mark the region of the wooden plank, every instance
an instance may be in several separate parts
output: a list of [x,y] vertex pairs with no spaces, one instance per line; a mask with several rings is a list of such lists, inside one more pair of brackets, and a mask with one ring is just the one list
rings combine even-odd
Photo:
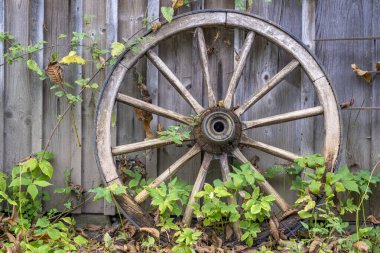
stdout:
[[[4,114],[5,84],[5,70],[4,61],[3,57],[0,57],[0,134],[0,171],[3,171],[4,165]],[[0,32],[4,32],[5,30],[5,0],[0,0]],[[2,55],[4,52],[4,44],[1,40],[0,43],[0,54]]]
[[[350,65],[354,62],[364,69],[372,69],[372,54],[369,49],[373,43],[372,41],[336,41],[334,42],[317,42],[316,49],[316,54],[327,71],[327,75],[331,80],[337,94],[339,103],[353,99],[355,100],[355,106],[371,106],[371,88],[364,82],[353,74]],[[318,1],[317,7],[316,24],[315,23],[317,38],[332,37],[347,37],[372,36],[372,21],[370,13],[373,13],[372,4],[368,3],[359,5],[353,2],[348,2],[341,0],[332,2]],[[371,124],[371,115],[362,111],[342,111],[343,139],[341,157],[341,164],[347,164],[349,168],[370,168]],[[323,134],[323,127],[320,121],[316,118],[316,136]],[[323,144],[319,138],[315,138],[316,144],[316,149],[320,150]]]
[[[157,105],[158,103],[158,98],[157,94],[158,90],[158,71],[156,67],[149,61],[147,61],[146,84],[152,98],[152,104]],[[148,177],[158,177],[157,158],[158,160],[157,154],[157,150],[151,149],[146,152],[146,162],[145,162],[147,174]],[[148,0],[148,9],[147,13],[148,17],[148,21],[151,22],[160,16],[160,0]],[[157,129],[158,123],[158,117],[153,117],[153,119],[151,122],[151,129]],[[158,54],[159,47],[158,46],[151,50]]]
[[[96,170],[97,166],[95,161],[94,148],[94,141],[93,137],[94,129],[94,119],[96,107],[96,102],[98,99],[98,92],[93,90],[86,90],[83,92],[82,113],[82,175],[82,186],[87,190],[98,186],[102,181],[99,174]],[[106,28],[106,2],[102,0],[83,0],[83,17],[93,17],[91,23],[83,24],[83,32],[95,35],[100,35],[99,47],[104,48],[106,45],[106,37],[103,35]],[[82,208],[82,212],[89,213],[104,213],[104,204],[100,202],[87,201]],[[88,64],[83,67],[83,77],[91,77],[97,70],[94,64]],[[93,82],[101,84],[104,82],[105,76],[105,71],[104,71],[94,79]],[[85,59],[91,59],[91,52],[85,50],[83,53]],[[90,43],[85,41],[84,43]]]
[[[110,48],[112,43],[116,41],[117,41],[118,31],[118,2],[113,0],[107,0],[106,3],[106,44],[107,48]],[[105,200],[104,205],[104,214],[107,215],[114,215],[116,210],[115,209],[114,205],[109,204]],[[115,126],[112,126],[111,133],[112,145],[116,145],[117,141],[117,130]],[[115,104],[113,111],[113,115],[117,115],[117,105]],[[112,67],[107,67],[107,73],[111,68]]]
[[[75,122],[76,126],[76,130],[71,126],[71,155],[72,153],[71,162],[71,179],[74,184],[82,185],[82,154],[81,145],[75,137],[76,136],[82,137],[82,119],[81,114],[82,111],[80,103],[72,109],[72,116],[70,120],[73,127]],[[71,26],[70,31],[83,32],[83,0],[73,0],[71,6],[71,18]],[[73,67],[71,74],[72,81],[82,76],[82,66],[78,65]],[[76,54],[83,56],[83,51],[81,47],[79,47]],[[80,88],[79,86],[75,86],[75,91],[78,95]],[[76,213],[81,213],[81,209],[78,209],[73,212]],[[73,118],[75,121],[74,123]]]
[[[32,152],[36,152],[42,150],[42,139],[43,135],[42,131],[43,111],[43,82],[39,80],[38,76],[31,72],[31,80],[30,84],[32,87],[31,92],[32,90],[32,130],[31,135]],[[31,38],[30,39],[32,43],[35,43],[43,40],[43,34],[44,12],[44,0],[31,0],[31,15],[30,34]],[[39,52],[35,53],[32,57],[41,68],[43,65],[43,49]]]
[[[202,97],[202,90],[201,83],[194,82],[192,78],[193,69],[192,62],[193,50],[192,46],[193,36],[193,31],[189,31],[174,36],[164,41],[159,44],[159,55],[192,95],[196,99],[199,104],[203,103],[198,99]],[[167,108],[187,116],[196,114],[188,104],[168,82],[164,76],[160,73],[158,78],[159,82],[158,89],[158,104],[162,107]],[[172,145],[158,150],[158,170],[160,175],[163,172],[173,163],[186,153],[188,149],[185,145],[177,147]],[[178,177],[192,184],[195,180],[198,172],[192,168],[199,168],[201,163],[201,156],[197,155],[187,163],[184,166],[178,173]],[[178,125],[174,121],[159,117],[157,122],[166,128],[172,125]],[[190,11],[190,7],[185,7],[178,9],[177,14]],[[172,4],[170,0],[165,0],[160,2],[161,6],[168,6]]]
[[[54,153],[55,157],[53,163],[54,168],[56,168],[52,182],[55,187],[64,187],[64,171],[72,169],[72,158],[74,154],[72,151],[72,142],[76,140],[71,131],[72,125],[69,114],[61,121],[57,130],[53,136],[50,145],[48,149]],[[69,3],[65,1],[45,1],[44,8],[44,25],[45,23],[44,39],[53,44],[57,44],[68,45],[71,30],[69,17],[71,12]],[[43,92],[44,96],[43,101],[43,111],[44,115],[43,128],[44,146],[50,136],[59,116],[64,112],[68,105],[64,98],[59,98],[49,89],[53,84],[48,80],[44,80]],[[53,186],[47,189],[52,199],[44,204],[45,209],[57,208],[59,210],[64,209],[63,205],[67,199],[61,195],[53,193]],[[57,52],[60,58],[68,54],[69,49],[61,46],[56,48],[46,48],[44,52],[44,66],[47,66],[49,62],[48,59],[53,52]],[[72,84],[75,78],[70,73],[76,69],[71,67],[65,67],[64,80]],[[73,177],[78,176],[80,180],[81,167],[79,163],[79,167],[73,170]],[[68,38],[57,40],[58,34],[67,34]],[[75,181],[75,183],[81,184],[81,182]],[[77,171],[79,168],[79,176]]]
[[[308,47],[311,52],[315,52],[315,11],[315,7],[316,3],[315,0],[302,0],[302,42]],[[299,131],[298,139],[300,137],[300,154],[311,154],[315,153],[314,146],[314,124],[315,120],[311,118],[312,119],[299,121],[296,126]],[[316,97],[314,88],[307,75],[302,71],[301,76],[301,109],[304,109],[313,107],[315,103],[315,97]]]
[[[15,163],[31,153],[31,131],[32,123],[35,119],[32,118],[32,90],[30,84],[30,79],[29,72],[24,62],[19,61],[5,67],[5,74],[6,78],[5,82],[4,117],[5,122],[3,131],[4,137],[4,158],[5,166],[9,171]],[[30,1],[17,0],[15,1],[7,1],[5,7],[5,30],[15,36],[17,41],[24,45],[29,44],[30,6]],[[23,17],[21,19],[19,13],[23,13]]]
[[[371,168],[379,161],[380,157],[380,110],[374,110],[369,113],[372,120],[371,131]],[[378,187],[374,190],[374,194],[370,198],[370,208],[369,213],[376,216],[380,216],[380,205],[378,200],[380,196],[380,188]],[[380,28],[377,24],[378,16],[377,14],[380,13],[380,1],[373,1],[372,21],[372,35],[380,35]],[[379,87],[380,83],[380,79],[378,75],[374,82],[372,85],[372,106],[380,106],[380,91]],[[380,60],[380,41],[376,40],[372,44],[373,48],[372,53],[372,67]],[[379,173],[380,169],[379,167],[374,173]]]
[[[206,44],[209,49],[208,59],[211,79],[211,84],[217,101],[222,100],[225,96],[234,68],[234,30],[221,27],[217,28],[205,28],[204,31]],[[204,0],[204,9],[212,9],[216,8],[225,9],[235,9],[234,1],[226,0]],[[219,161],[215,160],[211,162],[207,178],[207,182],[211,182],[217,178],[222,178],[221,170]],[[204,86],[203,95],[204,104],[207,104],[207,91]]]
[[[340,103],[351,99],[355,99],[355,106],[372,106],[371,97],[376,94],[371,94],[371,88],[362,80],[356,77],[352,72],[350,65],[354,62],[364,69],[372,69],[373,52],[370,50],[373,45],[373,41],[348,41],[322,42],[316,43],[316,54],[327,71],[327,75],[331,80],[337,94]],[[375,13],[371,2],[366,1],[361,4],[339,0],[331,2],[317,1],[316,30],[316,38],[337,37],[355,37],[372,36],[372,25],[372,15]],[[359,168],[370,168],[371,160],[371,114],[365,111],[342,110],[342,115],[343,137],[341,157],[341,165],[345,164],[353,171]],[[323,128],[322,124],[317,120],[316,136],[322,134]],[[316,137],[316,147],[319,148],[324,144]],[[354,216],[347,216],[346,219],[355,220]],[[369,212],[369,206],[364,209]]]
[[[291,56],[261,36],[257,35],[251,53],[250,63],[247,68],[239,94],[239,97],[235,96],[236,101],[241,104],[264,87],[262,86],[292,60]],[[258,101],[257,103],[241,116],[242,120],[248,120],[264,118],[270,116],[295,111],[300,109],[299,101],[300,93],[300,89],[299,84],[300,80],[299,71],[294,70],[291,74],[287,75],[281,83]],[[264,1],[253,1],[252,13],[264,17],[275,23],[279,24],[299,38],[301,34],[301,6],[293,1],[273,1],[269,3]],[[297,139],[297,133],[295,129],[296,122],[289,122],[280,125],[270,126],[247,131],[247,134],[255,140],[281,148],[293,153],[299,153],[299,143]],[[275,164],[286,164],[289,162],[280,158],[252,149],[245,149],[243,152],[249,160],[256,164],[259,168],[264,170],[269,167]],[[292,178],[282,175],[270,180],[270,182],[280,194],[289,203],[293,203],[296,196],[288,191]]]

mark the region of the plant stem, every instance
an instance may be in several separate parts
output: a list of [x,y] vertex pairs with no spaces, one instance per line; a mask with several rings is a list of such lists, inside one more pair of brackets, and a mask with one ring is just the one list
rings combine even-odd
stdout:
[[363,204],[366,195],[367,195],[369,188],[370,183],[373,176],[374,172],[379,164],[380,164],[380,159],[374,166],[371,171],[370,177],[367,184],[366,188],[362,196],[356,211],[356,229],[357,239],[359,240],[360,237],[359,232],[359,214],[360,208]]

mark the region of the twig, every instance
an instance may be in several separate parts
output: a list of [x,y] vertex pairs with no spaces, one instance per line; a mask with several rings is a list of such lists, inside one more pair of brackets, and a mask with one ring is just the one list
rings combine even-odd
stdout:
[[380,110],[380,107],[350,107],[342,109],[343,110]]
[[316,39],[313,41],[335,41],[352,40],[379,40],[380,38],[380,36],[370,36],[368,37],[349,37],[333,38],[324,38]]

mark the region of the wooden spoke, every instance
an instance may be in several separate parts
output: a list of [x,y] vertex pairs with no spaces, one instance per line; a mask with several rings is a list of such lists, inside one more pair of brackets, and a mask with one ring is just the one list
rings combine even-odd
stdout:
[[145,102],[139,99],[134,98],[124,94],[118,93],[116,99],[119,102],[132,106],[136,108],[156,114],[176,121],[182,123],[189,125],[193,124],[193,119],[190,117],[188,117],[170,110],[165,109],[156,105]]
[[[230,180],[229,174],[230,172],[227,154],[225,152],[224,154],[220,156],[220,163],[223,181],[225,182]],[[235,233],[238,240],[240,240],[241,236],[242,236],[242,232],[240,228],[239,221],[233,223],[233,229]],[[228,198],[227,200],[229,204],[236,204],[237,202],[235,197],[230,197],[232,198]]]
[[316,106],[318,107],[309,108],[292,112],[288,113],[281,114],[264,118],[256,120],[248,121],[243,121],[243,130],[247,129],[260,127],[272,125],[301,119],[315,116],[323,114],[323,110],[324,111],[322,106]]
[[203,188],[204,183],[210,163],[213,157],[210,153],[205,153],[201,166],[199,170],[198,175],[194,184],[191,194],[189,198],[188,204],[186,208],[184,213],[182,222],[187,226],[189,226],[191,222],[193,212],[193,208],[190,205],[195,202],[196,202],[195,195],[197,193]]
[[198,114],[202,112],[203,108],[195,99],[176,76],[160,58],[154,51],[150,50],[148,50],[146,54],[149,59],[158,69],[167,79],[171,84],[181,95],[191,106],[196,112]]
[[301,156],[285,150],[257,141],[254,140],[244,135],[242,135],[241,142],[241,144],[245,145],[275,156],[291,161],[293,161],[296,159],[301,157]]
[[216,105],[216,99],[214,93],[212,89],[210,76],[209,69],[208,60],[207,49],[205,41],[203,29],[199,27],[195,31],[197,37],[199,53],[203,75],[204,81],[206,84],[208,95],[208,99],[209,107],[212,107]]
[[224,102],[224,106],[227,108],[230,108],[232,103],[233,96],[235,92],[244,67],[250,51],[254,41],[255,33],[251,31],[251,32],[248,33],[241,50],[239,57],[240,58],[237,64],[231,79],[226,95]]
[[237,109],[236,108],[235,113],[239,116],[242,114],[253,105],[278,84],[289,74],[300,64],[297,60],[293,60],[288,64],[279,72],[268,81],[267,81],[258,93],[252,96],[242,105]]
[[[165,146],[172,144],[173,144],[173,141],[169,140],[153,139],[152,140],[148,140],[140,142],[129,144],[117,146],[112,148],[112,153],[113,155],[117,155],[135,152],[151,149],[159,148]],[[187,139],[183,141],[189,141],[191,140]]]
[[[198,144],[195,144],[188,152],[175,162],[159,176],[147,187],[151,188],[155,188],[161,184],[163,182],[175,174],[179,169],[182,166],[190,159],[201,151],[201,149]],[[136,203],[141,203],[146,200],[149,195],[148,191],[145,189],[139,193],[134,199]]]
[[[272,195],[277,199],[275,200],[277,204],[282,211],[285,211],[291,208],[290,207],[289,205],[280,195],[265,179],[264,182],[258,182],[258,184],[262,190],[263,190],[268,194]],[[248,160],[238,148],[236,148],[232,153],[240,162],[245,163],[249,162]],[[260,173],[255,167],[251,164],[251,167],[255,172]]]

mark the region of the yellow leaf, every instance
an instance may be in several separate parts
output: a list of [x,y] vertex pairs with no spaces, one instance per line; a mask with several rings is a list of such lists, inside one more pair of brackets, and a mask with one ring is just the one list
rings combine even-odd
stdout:
[[126,48],[125,45],[119,42],[113,42],[111,45],[111,50],[112,48],[111,53],[112,57],[116,57],[122,53],[125,49]]
[[172,0],[172,8],[174,8],[174,9],[182,7],[184,4],[184,0]]
[[63,57],[60,62],[60,63],[65,64],[79,64],[84,65],[86,62],[81,56],[77,55],[75,51],[70,51],[68,55]]
[[372,79],[372,76],[370,72],[360,69],[356,64],[355,64],[351,64],[352,71],[358,76],[364,79],[366,82],[371,83]]

